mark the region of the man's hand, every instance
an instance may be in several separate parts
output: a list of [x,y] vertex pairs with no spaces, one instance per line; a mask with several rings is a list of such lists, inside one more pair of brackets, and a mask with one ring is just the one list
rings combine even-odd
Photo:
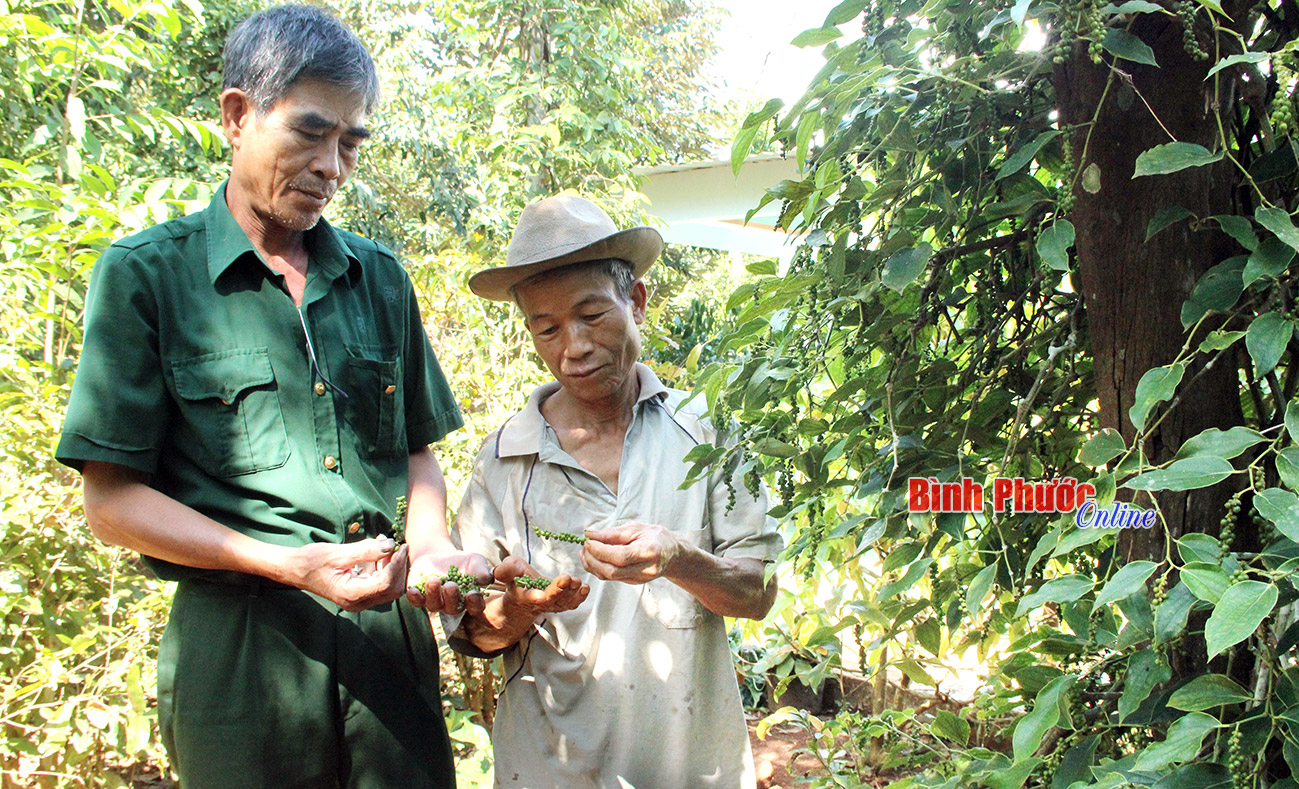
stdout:
[[480,554],[464,552],[446,552],[442,553],[425,553],[411,560],[409,576],[406,585],[406,597],[411,604],[434,613],[453,615],[464,612],[476,617],[482,613],[486,601],[481,593],[463,594],[456,583],[442,583],[441,580],[453,566],[472,578],[481,586],[489,585],[493,580],[492,568],[488,559]]
[[586,531],[587,540],[581,554],[582,565],[590,572],[601,579],[636,584],[643,584],[668,574],[671,567],[691,547],[663,526],[632,521],[606,529]]
[[[397,549],[394,541],[387,537],[378,537],[348,544],[315,543],[290,550],[282,572],[275,579],[326,598],[347,611],[358,611],[395,600],[401,595],[407,572],[407,547]],[[353,568],[373,562],[376,569],[372,572],[357,574]]]
[[538,614],[562,612],[577,608],[589,595],[589,586],[568,575],[559,575],[544,589],[531,589],[517,585],[514,580],[524,575],[538,577],[538,573],[519,557],[508,557],[494,569],[494,579],[505,587],[500,593],[491,595],[481,616],[466,617],[463,621],[464,633],[471,643],[485,652],[494,652],[513,645],[532,629]]
[[717,615],[762,619],[774,603],[777,587],[775,581],[765,581],[765,565],[758,559],[720,557],[683,539],[662,526],[637,522],[629,522],[609,529],[585,531],[587,539],[581,555],[583,566],[598,578],[641,585],[661,576],[690,593],[706,608]]
[[524,615],[529,621],[539,613],[554,613],[576,609],[589,595],[589,586],[568,575],[559,575],[545,589],[532,589],[516,585],[515,579],[524,576],[539,577],[539,573],[521,558],[510,556],[498,565],[493,572],[495,580],[506,586],[502,593],[502,611],[506,616]]

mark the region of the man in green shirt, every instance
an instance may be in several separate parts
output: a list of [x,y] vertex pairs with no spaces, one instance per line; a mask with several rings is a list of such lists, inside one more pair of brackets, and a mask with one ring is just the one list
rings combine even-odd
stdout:
[[[437,655],[426,612],[403,599],[408,572],[437,578],[453,564],[487,582],[491,572],[484,557],[457,553],[446,535],[444,478],[429,447],[463,422],[424,332],[411,282],[391,252],[373,242],[332,228],[320,214],[355,166],[379,90],[373,61],[357,37],[326,11],[307,6],[283,6],[255,14],[236,28],[227,44],[220,117],[233,151],[230,176],[206,210],[147,230],[110,246],[95,267],[88,296],[85,341],[57,457],[83,472],[86,516],[97,537],[140,552],[161,577],[180,582],[159,654],[159,715],[164,742],[184,786],[453,787],[453,764],[441,711]],[[455,612],[462,604],[456,588],[434,584],[422,601],[429,611]],[[403,547],[392,540],[400,497],[408,501]]]

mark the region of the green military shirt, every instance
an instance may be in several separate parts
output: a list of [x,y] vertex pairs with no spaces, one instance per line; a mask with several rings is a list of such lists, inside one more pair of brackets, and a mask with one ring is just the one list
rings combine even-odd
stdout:
[[[310,261],[301,309],[294,306],[281,276],[265,265],[226,205],[224,184],[206,210],[151,228],[112,245],[95,264],[88,293],[84,344],[56,457],[79,470],[87,460],[114,463],[150,474],[153,487],[236,531],[279,545],[350,541],[389,532],[398,496],[406,495],[409,452],[433,443],[464,423],[424,332],[411,282],[390,251],[362,237],[333,229],[323,219],[305,235]],[[160,576],[175,581],[207,572],[150,559]]]

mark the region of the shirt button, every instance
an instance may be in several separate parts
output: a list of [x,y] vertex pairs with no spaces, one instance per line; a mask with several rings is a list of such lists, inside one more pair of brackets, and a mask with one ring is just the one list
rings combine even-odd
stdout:
[[361,526],[358,522],[353,522],[347,526],[347,530],[349,534],[356,534],[360,530]]
[[328,469],[332,469],[336,467],[338,461],[332,456],[326,456],[323,461],[323,465]]
[[384,390],[385,394],[393,394],[396,390],[395,385],[389,385]]
[[321,382],[316,382],[314,386],[314,390],[317,395],[324,395],[326,391],[325,383]]

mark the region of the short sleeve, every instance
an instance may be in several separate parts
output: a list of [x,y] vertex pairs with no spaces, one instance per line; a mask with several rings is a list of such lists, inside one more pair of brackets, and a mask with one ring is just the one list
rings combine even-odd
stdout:
[[454,396],[434,353],[424,327],[413,287],[407,278],[408,326],[404,352],[405,365],[406,425],[408,445],[413,448],[422,447],[440,440],[464,424]]
[[125,466],[149,474],[154,474],[170,417],[171,407],[164,380],[159,348],[157,303],[141,251],[113,245],[100,257],[94,268],[88,290],[83,344],[56,456],[57,460],[80,471],[86,461],[101,461]]
[[731,558],[750,558],[765,561],[775,561],[783,547],[783,541],[777,529],[776,520],[767,514],[769,503],[765,485],[760,485],[757,497],[746,488],[743,472],[739,473],[742,457],[738,455],[710,476],[710,494],[709,503],[715,555]]

